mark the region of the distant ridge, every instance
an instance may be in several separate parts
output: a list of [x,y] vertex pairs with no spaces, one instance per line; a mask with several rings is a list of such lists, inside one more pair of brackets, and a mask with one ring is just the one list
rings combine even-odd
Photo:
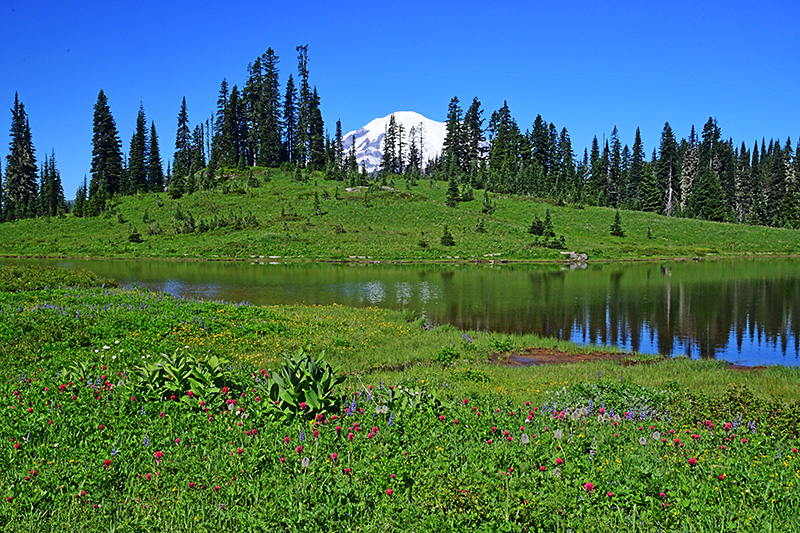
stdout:
[[[446,130],[445,123],[434,121],[416,112],[410,111],[398,111],[383,117],[374,119],[360,129],[348,132],[343,137],[343,144],[345,156],[349,153],[352,143],[355,142],[356,150],[356,157],[360,169],[363,162],[368,172],[378,171],[382,159],[384,135],[391,116],[395,115],[395,123],[403,125],[404,133],[406,137],[412,126],[417,130],[416,137],[419,141],[419,131],[422,130],[422,156],[423,166],[428,160],[439,156],[442,150]],[[408,140],[404,137],[404,142],[407,146]]]

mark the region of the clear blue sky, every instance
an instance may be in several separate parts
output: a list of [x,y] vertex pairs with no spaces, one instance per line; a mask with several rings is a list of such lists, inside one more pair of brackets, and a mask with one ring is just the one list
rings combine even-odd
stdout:
[[[310,82],[319,89],[323,117],[331,133],[340,118],[345,132],[397,110],[415,110],[435,120],[444,120],[450,99],[457,95],[465,109],[476,95],[481,100],[486,120],[506,100],[522,131],[530,128],[537,114],[569,131],[577,154],[617,126],[623,143],[632,145],[636,127],[640,127],[647,154],[651,153],[667,120],[679,138],[688,136],[691,125],[700,130],[710,115],[717,118],[723,137],[751,145],[762,137],[796,141],[800,135],[800,5],[795,1],[608,1],[444,2],[428,1],[382,2],[198,1],[186,2],[60,2],[36,0],[2,0],[0,8],[0,131],[8,132],[15,91],[26,106],[39,161],[54,148],[68,199],[90,169],[93,107],[100,89],[105,90],[126,152],[140,102],[158,130],[164,164],[172,157],[178,110],[185,95],[192,124],[211,116],[222,79],[241,86],[246,78],[246,65],[271,46],[280,58],[281,86],[296,69],[296,45],[309,44]],[[4,170],[9,138],[6,132],[0,138]]]

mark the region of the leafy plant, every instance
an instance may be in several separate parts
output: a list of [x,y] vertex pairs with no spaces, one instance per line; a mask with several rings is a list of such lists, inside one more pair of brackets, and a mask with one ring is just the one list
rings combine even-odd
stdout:
[[459,357],[459,353],[455,346],[449,344],[438,351],[435,357],[436,361],[440,363],[445,366],[448,366]]
[[284,354],[285,363],[280,370],[271,374],[267,387],[271,404],[278,412],[279,417],[287,421],[298,416],[304,416],[335,412],[338,407],[338,399],[335,394],[335,387],[345,379],[335,375],[340,368],[334,368],[325,361],[325,351],[314,357],[302,348],[289,355]]
[[177,352],[172,357],[162,353],[162,361],[147,364],[134,370],[130,378],[134,387],[157,396],[162,400],[173,399],[192,405],[199,404],[200,401],[213,402],[219,395],[236,386],[231,371],[226,369],[230,362],[218,356],[212,356],[206,360],[202,360],[185,351]]

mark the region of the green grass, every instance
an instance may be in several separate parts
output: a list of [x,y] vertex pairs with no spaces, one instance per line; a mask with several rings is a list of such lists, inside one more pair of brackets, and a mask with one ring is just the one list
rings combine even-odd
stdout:
[[[594,349],[546,339],[460,331],[449,325],[426,330],[423,321],[406,313],[335,306],[256,306],[182,300],[167,295],[120,289],[81,273],[25,267],[0,267],[5,290],[0,292],[0,410],[0,519],[5,531],[61,531],[67,526],[88,531],[125,530],[216,531],[222,529],[316,531],[322,530],[585,531],[762,531],[765,524],[780,524],[780,531],[800,531],[797,515],[800,474],[800,368],[777,367],[736,373],[719,362],[639,356],[632,366],[609,361],[516,368],[490,363],[491,354],[538,346],[575,354]],[[280,354],[300,347],[320,352],[347,377],[337,390],[341,407],[315,420],[278,421],[268,406],[267,377],[282,364]],[[134,368],[160,358],[160,353],[229,358],[230,392],[204,398],[207,404],[171,401],[137,386]],[[443,353],[454,360],[446,366],[438,362]]]
[[[395,179],[393,190],[346,192],[342,183],[326,181],[317,173],[307,182],[296,182],[277,170],[256,169],[252,172],[263,184],[257,188],[247,188],[247,173],[233,174],[215,190],[198,192],[175,201],[165,193],[122,197],[111,211],[100,217],[82,219],[73,217],[27,220],[0,224],[0,255],[63,257],[139,257],[223,259],[278,256],[282,258],[336,260],[481,260],[560,260],[560,251],[534,246],[534,238],[527,231],[535,215],[543,219],[546,208],[550,210],[556,234],[564,234],[567,250],[588,253],[590,260],[619,260],[709,256],[740,256],[800,253],[800,231],[672,218],[641,212],[621,212],[625,238],[609,235],[615,212],[608,208],[557,206],[530,198],[492,194],[497,207],[493,215],[482,214],[482,191],[475,191],[475,200],[450,208],[445,205],[446,183],[424,181],[408,190],[403,179]],[[196,222],[254,215],[259,226],[236,229],[230,226],[201,233],[175,234],[174,217],[178,206],[184,215],[191,214]],[[442,246],[439,241],[446,223],[454,237],[456,246]],[[131,227],[142,235],[142,244],[128,241]],[[322,215],[315,215],[314,192],[319,193]],[[481,220],[487,233],[474,231]],[[424,233],[428,248],[418,246]],[[653,238],[646,237],[649,227]]]

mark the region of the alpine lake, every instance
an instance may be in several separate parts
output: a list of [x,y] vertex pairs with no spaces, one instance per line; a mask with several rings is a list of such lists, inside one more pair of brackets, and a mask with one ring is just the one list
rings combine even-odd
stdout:
[[365,306],[407,310],[427,318],[429,325],[448,323],[460,329],[549,336],[581,343],[612,345],[634,352],[724,360],[738,365],[800,365],[800,259],[704,260],[700,261],[586,264],[580,266],[559,264],[373,264],[368,261],[349,263],[287,262],[274,258],[253,258],[247,261],[81,260],[5,259],[1,262],[52,265],[73,269],[83,268],[119,281],[125,287],[139,287],[187,298],[269,305],[286,304]]

